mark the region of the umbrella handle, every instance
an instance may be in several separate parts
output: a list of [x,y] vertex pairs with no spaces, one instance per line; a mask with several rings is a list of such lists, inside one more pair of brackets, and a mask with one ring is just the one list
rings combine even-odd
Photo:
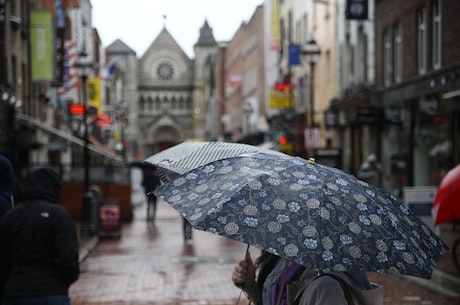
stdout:
[[245,259],[247,259],[250,254],[249,253],[250,246],[251,245],[247,244],[245,255]]

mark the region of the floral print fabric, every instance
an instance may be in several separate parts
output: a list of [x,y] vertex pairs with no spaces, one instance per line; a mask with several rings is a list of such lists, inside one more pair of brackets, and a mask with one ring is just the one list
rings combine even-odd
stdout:
[[326,271],[340,271],[359,270],[411,275],[430,278],[435,262],[448,250],[442,240],[401,202],[391,195],[375,188],[349,174],[334,168],[310,162],[298,157],[254,153],[237,157],[216,161],[189,172],[157,188],[155,193],[179,211],[195,228],[224,236],[258,247],[312,269]]

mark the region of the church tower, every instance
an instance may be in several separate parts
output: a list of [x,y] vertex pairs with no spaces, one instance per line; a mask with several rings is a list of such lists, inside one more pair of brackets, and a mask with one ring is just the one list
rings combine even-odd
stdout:
[[206,20],[200,30],[200,35],[198,40],[194,47],[195,58],[194,63],[194,82],[192,123],[193,127],[194,137],[198,139],[209,139],[209,114],[212,110],[214,83],[214,79],[212,69],[214,69],[214,65],[212,63],[218,51],[218,45],[215,40],[212,29]]

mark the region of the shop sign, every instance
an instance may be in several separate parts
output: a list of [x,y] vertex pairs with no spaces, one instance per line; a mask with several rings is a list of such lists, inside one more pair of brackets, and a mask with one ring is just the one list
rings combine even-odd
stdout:
[[300,45],[294,44],[290,44],[288,47],[288,57],[289,65],[300,65]]
[[421,96],[418,101],[419,107],[419,111],[424,114],[430,115],[434,115],[438,114],[439,106],[439,102],[437,98],[433,96],[434,97]]
[[325,165],[338,168],[341,168],[342,164],[341,157],[341,149],[339,148],[318,148],[314,150],[314,157],[316,162]]
[[346,3],[346,11],[345,13],[346,19],[353,20],[364,20],[368,19],[368,0],[347,0]]
[[320,132],[318,128],[306,128],[304,132],[304,138],[305,148],[308,150],[312,150],[319,147],[320,139]]
[[357,123],[362,124],[369,124],[371,125],[376,123],[376,119],[377,117],[376,115],[377,109],[367,108],[359,108],[357,114]]
[[384,107],[384,112],[385,122],[388,123],[393,124],[397,124],[401,123],[401,108],[397,106],[388,106]]
[[288,91],[271,91],[270,93],[269,100],[269,104],[271,108],[285,109],[290,108],[291,105],[290,100],[290,92]]
[[325,120],[325,125],[329,127],[333,127],[337,125],[337,114],[335,112],[328,110],[330,111],[326,111],[325,114],[324,118]]

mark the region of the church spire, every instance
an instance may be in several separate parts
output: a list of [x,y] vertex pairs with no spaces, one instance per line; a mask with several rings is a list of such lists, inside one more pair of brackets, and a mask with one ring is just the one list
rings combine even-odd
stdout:
[[217,45],[217,44],[213,35],[213,31],[206,19],[205,22],[203,26],[201,27],[200,31],[200,35],[197,43],[195,44],[198,46],[213,46]]

